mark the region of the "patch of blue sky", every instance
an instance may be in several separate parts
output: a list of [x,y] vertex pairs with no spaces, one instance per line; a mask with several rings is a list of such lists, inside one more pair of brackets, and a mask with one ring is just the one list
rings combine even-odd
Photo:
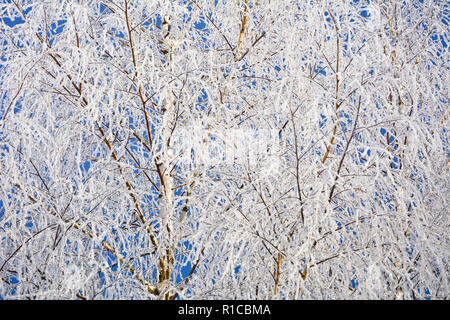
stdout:
[[328,121],[328,117],[326,115],[322,114],[320,114],[321,120],[319,120],[319,127],[320,129],[324,129]]
[[[18,10],[14,7],[8,7],[12,9],[13,10],[6,10],[6,14],[3,14],[0,18],[7,26],[12,27],[16,26],[16,25],[25,23],[25,21],[23,17]],[[23,8],[23,12],[25,15],[29,13],[32,9],[32,7],[31,6],[24,9]],[[12,3],[12,1],[10,0],[6,0],[7,5]],[[5,8],[6,7],[2,7],[0,10],[2,10],[2,13]]]
[[425,289],[422,289],[422,287],[420,283],[417,283],[416,289],[419,294],[422,294],[423,291],[424,299],[427,300],[431,300],[431,295],[429,290],[425,285]]
[[25,218],[26,224],[25,222],[25,227],[31,232],[33,228],[34,225],[33,220],[31,216],[26,216]]
[[185,280],[191,271],[193,266],[193,264],[185,257],[180,261],[181,263],[180,272],[176,274],[176,283],[178,284]]
[[91,166],[91,162],[90,161],[86,161],[80,164],[80,170],[83,172],[87,173],[89,170]]
[[357,278],[354,278],[350,280],[350,282],[349,287],[353,289],[354,290],[358,289],[359,282]]

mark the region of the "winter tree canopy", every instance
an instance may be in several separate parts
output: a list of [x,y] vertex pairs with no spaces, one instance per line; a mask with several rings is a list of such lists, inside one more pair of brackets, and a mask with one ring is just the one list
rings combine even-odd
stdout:
[[0,6],[0,298],[10,299],[449,299],[449,238],[448,43],[449,3],[437,0],[345,0],[341,1],[259,0],[54,0],[4,0]]

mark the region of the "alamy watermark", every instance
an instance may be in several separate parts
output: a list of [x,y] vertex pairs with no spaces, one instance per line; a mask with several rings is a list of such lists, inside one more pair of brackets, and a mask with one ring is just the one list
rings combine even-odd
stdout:
[[182,128],[173,134],[172,141],[173,149],[176,156],[178,165],[203,165],[207,166],[230,165],[248,165],[249,167],[262,166],[269,170],[277,170],[280,164],[280,152],[282,149],[280,143],[278,130],[250,129],[233,128],[225,131],[221,131],[196,125]]

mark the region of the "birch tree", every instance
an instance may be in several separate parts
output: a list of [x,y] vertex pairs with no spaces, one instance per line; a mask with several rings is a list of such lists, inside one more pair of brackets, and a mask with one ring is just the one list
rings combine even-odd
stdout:
[[0,298],[10,299],[449,299],[449,243],[448,200],[449,196],[448,93],[448,2],[435,0],[373,1],[167,0],[61,0],[57,1],[11,0],[1,3],[0,206]]

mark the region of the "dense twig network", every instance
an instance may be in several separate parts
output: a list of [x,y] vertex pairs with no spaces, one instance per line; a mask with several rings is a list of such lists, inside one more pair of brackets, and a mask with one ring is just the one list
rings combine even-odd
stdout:
[[27,299],[449,299],[448,181],[449,177],[448,120],[448,2],[435,0],[375,1],[165,0],[153,1],[135,0],[9,0],[1,5],[0,109],[0,298]]

